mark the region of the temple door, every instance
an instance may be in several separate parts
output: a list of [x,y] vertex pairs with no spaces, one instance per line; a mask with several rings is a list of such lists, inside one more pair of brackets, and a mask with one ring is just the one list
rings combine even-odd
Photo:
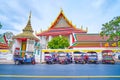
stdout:
[[26,47],[26,42],[22,42],[21,50],[22,52],[22,57],[26,56],[25,55]]

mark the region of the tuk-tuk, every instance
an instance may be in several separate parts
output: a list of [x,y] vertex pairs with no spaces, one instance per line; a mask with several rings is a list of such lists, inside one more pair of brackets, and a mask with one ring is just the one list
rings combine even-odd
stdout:
[[103,50],[102,53],[102,63],[105,64],[115,64],[115,60],[113,58],[113,54],[112,56],[113,51],[111,50]]
[[74,52],[74,61],[77,65],[79,62],[81,64],[85,64],[86,63],[84,59],[84,57],[85,53],[81,52]]
[[53,60],[51,56],[45,56],[46,65],[47,64],[53,64]]
[[87,63],[98,63],[98,56],[96,52],[92,51],[88,52],[87,51],[88,59]]
[[56,54],[53,53],[49,53],[49,55],[45,56],[45,60],[47,64],[53,64],[58,63],[58,56],[57,58]]
[[15,64],[19,65],[20,64],[35,64],[35,58],[33,54],[33,52],[25,52],[25,56],[23,57],[22,57],[19,55],[14,55],[14,60]]
[[59,53],[58,60],[60,65],[61,64],[67,64],[72,63],[72,59],[69,53]]

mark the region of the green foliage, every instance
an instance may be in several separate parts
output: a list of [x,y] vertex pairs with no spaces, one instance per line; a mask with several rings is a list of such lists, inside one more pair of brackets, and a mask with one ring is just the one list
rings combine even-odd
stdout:
[[48,47],[51,49],[63,49],[69,46],[69,43],[68,39],[62,36],[59,36],[54,38],[49,42],[48,43]]
[[113,18],[112,20],[102,25],[103,26],[101,30],[102,30],[100,33],[101,36],[109,36],[108,42],[109,41],[113,41],[120,40],[120,16]]
[[2,28],[2,24],[0,22],[0,30]]

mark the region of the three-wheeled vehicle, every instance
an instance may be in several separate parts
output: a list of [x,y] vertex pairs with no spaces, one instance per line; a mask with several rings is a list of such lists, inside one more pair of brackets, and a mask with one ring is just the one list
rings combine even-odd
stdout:
[[51,53],[50,52],[49,56],[45,56],[45,60],[47,64],[53,64],[58,63],[58,57],[55,55],[57,54]]
[[115,64],[115,60],[113,58],[113,54],[112,56],[113,51],[111,50],[103,50],[102,53],[102,63],[105,64]]
[[58,60],[59,64],[67,64],[72,63],[72,59],[69,53],[66,53],[62,52],[64,53],[59,53]]
[[86,63],[84,57],[85,53],[81,52],[74,52],[74,61],[76,64],[80,63],[81,64],[85,64]]
[[98,63],[98,57],[97,53],[93,51],[89,51],[88,53],[87,51],[88,59],[87,63]]
[[19,65],[20,64],[35,64],[35,58],[33,54],[33,52],[26,52],[24,57],[22,57],[19,55],[14,55],[14,60],[15,64]]

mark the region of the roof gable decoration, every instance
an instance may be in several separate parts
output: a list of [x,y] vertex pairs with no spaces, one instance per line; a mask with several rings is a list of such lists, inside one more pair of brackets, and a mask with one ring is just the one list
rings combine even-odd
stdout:
[[[69,21],[64,14],[63,10],[61,8],[61,10],[58,16],[54,21],[49,28],[49,29],[54,28],[61,27],[70,27],[75,28],[77,27],[73,25],[72,22],[73,21]],[[63,26],[63,25],[64,25],[65,26]]]
[[56,28],[63,27],[70,27],[70,26],[67,22],[63,17],[62,15],[59,21],[58,21],[54,27]]
[[[76,28],[76,25],[74,25],[73,26],[72,21],[69,21],[64,14],[63,10],[61,8],[61,10],[57,17],[54,21],[54,22],[51,23],[50,27],[46,30],[41,31],[41,30],[37,32],[36,33],[37,36],[44,35],[47,35],[48,34],[48,36],[51,31],[53,32],[54,29],[54,32],[57,32],[57,30],[61,30],[63,33],[64,29],[66,31],[72,30],[70,33],[74,32],[79,33],[87,33],[87,29],[85,30],[84,31],[82,27],[80,28]],[[46,33],[47,33],[47,34],[46,34]]]

